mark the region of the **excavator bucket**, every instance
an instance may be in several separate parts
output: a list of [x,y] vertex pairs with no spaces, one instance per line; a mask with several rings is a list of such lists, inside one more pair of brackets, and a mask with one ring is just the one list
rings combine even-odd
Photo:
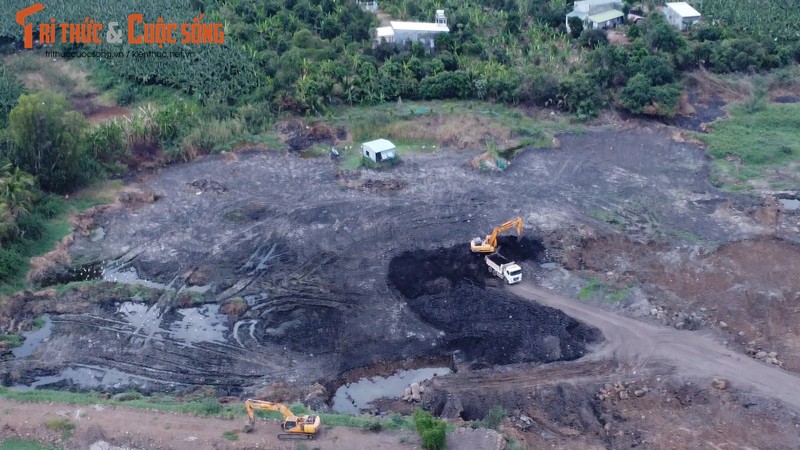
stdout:
[[254,424],[252,420],[248,420],[246,424],[244,426],[242,431],[245,433],[249,433],[253,431],[254,427]]

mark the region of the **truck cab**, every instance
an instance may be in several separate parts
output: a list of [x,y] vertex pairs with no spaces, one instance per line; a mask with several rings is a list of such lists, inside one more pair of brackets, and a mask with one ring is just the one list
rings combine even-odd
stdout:
[[503,276],[508,284],[514,284],[520,282],[522,278],[522,270],[520,266],[514,263],[506,267],[503,271]]

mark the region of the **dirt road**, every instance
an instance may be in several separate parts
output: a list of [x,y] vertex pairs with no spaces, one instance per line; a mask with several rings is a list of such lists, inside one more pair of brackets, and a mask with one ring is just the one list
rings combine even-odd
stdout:
[[684,331],[653,325],[605,311],[567,298],[527,283],[522,283],[508,289],[515,294],[538,303],[560,309],[570,316],[594,326],[601,330],[606,339],[596,350],[580,360],[579,364],[610,359],[619,363],[629,371],[642,371],[660,363],[674,367],[680,374],[704,378],[717,377],[727,379],[735,388],[782,400],[793,408],[800,409],[800,377],[773,366],[768,365],[732,351],[719,343],[710,335],[692,331]]
[[[37,440],[73,449],[87,449],[96,442],[104,441],[134,449],[159,450],[233,449],[253,449],[288,450],[300,448],[297,442],[306,442],[306,448],[315,448],[327,450],[345,450],[360,448],[395,450],[419,448],[417,443],[419,439],[411,431],[385,431],[377,433],[344,427],[323,428],[320,436],[313,441],[282,441],[277,439],[279,425],[275,422],[259,421],[254,432],[247,434],[238,434],[244,421],[197,417],[191,415],[166,413],[143,410],[86,405],[23,403],[0,398],[0,444],[6,436]],[[65,434],[53,424],[58,420],[75,425],[74,432]]]

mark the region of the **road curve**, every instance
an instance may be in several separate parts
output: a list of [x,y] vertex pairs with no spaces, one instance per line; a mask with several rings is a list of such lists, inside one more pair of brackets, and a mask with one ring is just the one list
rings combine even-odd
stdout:
[[717,377],[726,379],[737,389],[746,390],[783,401],[794,408],[800,409],[800,377],[775,366],[766,364],[726,348],[707,333],[669,328],[642,322],[575,301],[528,283],[522,283],[508,287],[509,291],[522,298],[561,310],[571,317],[598,328],[606,339],[592,354],[578,361],[590,361],[611,360],[633,370],[644,370],[656,365],[667,365],[684,375],[708,378]]

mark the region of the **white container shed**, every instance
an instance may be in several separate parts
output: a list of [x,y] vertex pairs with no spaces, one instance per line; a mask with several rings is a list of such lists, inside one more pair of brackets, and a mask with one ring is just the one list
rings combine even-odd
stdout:
[[362,155],[376,162],[380,162],[384,160],[391,159],[396,157],[396,146],[391,142],[385,139],[379,139],[371,141],[362,144]]

